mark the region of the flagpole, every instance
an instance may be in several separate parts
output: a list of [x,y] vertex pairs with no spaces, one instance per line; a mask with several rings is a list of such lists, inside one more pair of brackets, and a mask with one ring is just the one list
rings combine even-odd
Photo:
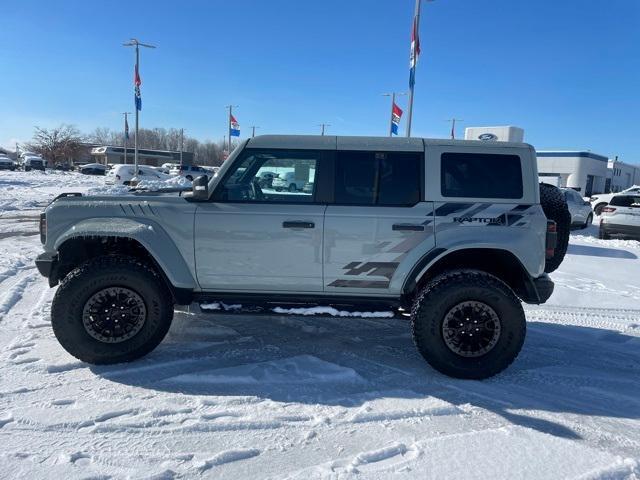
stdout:
[[138,145],[139,117],[140,108],[139,107],[140,98],[139,91],[139,85],[135,85],[136,81],[139,76],[139,47],[142,46],[148,48],[156,48],[155,46],[139,42],[137,39],[133,38],[127,43],[122,45],[127,47],[131,46],[135,46],[136,56],[135,70],[136,74],[136,78],[134,78],[134,84],[138,90],[135,90],[135,100],[136,105],[135,114],[134,148],[134,176],[132,179],[133,182],[137,181],[138,167],[139,160]]
[[414,36],[411,54],[413,57],[413,79],[410,83],[410,86],[408,102],[407,121],[406,136],[411,137],[412,115],[413,110],[414,90],[415,78],[417,59],[416,44],[414,43],[419,41],[418,35],[419,29],[420,10],[421,4],[421,0],[416,0],[414,15],[414,22],[412,26],[412,31]]
[[[138,171],[139,171],[138,164],[139,157],[138,146],[139,115],[138,105],[136,103],[135,114],[135,120],[134,143],[134,175],[133,179],[137,179]],[[136,59],[135,70],[139,76],[139,46],[137,41],[135,45],[136,53]]]

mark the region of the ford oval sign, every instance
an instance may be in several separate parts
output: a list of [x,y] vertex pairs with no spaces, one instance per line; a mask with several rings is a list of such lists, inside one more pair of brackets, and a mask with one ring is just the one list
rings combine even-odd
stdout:
[[478,136],[478,138],[479,140],[484,141],[493,141],[498,140],[498,136],[492,133],[484,133]]

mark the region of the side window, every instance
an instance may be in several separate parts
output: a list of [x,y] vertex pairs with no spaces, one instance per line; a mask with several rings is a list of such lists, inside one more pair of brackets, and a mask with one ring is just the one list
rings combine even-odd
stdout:
[[338,151],[336,159],[336,168],[334,190],[334,200],[336,204],[349,205],[408,206],[414,205],[420,201],[420,195],[422,179],[421,174],[421,163],[424,157],[421,153],[357,151]]
[[442,153],[441,160],[441,182],[442,196],[449,197],[493,198],[516,199],[522,198],[523,192],[521,161],[519,156],[515,155],[498,154],[456,153]]
[[244,154],[244,158],[234,165],[214,194],[214,201],[243,202],[272,202],[295,203],[312,203],[314,197],[316,173],[319,160],[319,153],[312,151],[291,151],[287,150],[257,151],[247,150]]

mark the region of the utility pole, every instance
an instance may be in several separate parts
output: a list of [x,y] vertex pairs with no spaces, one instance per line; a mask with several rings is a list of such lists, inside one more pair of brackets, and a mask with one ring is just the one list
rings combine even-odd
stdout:
[[184,130],[185,129],[181,128],[180,133],[181,134],[180,141],[180,166],[182,170],[183,162],[183,157],[184,137]]
[[[410,70],[409,93],[407,117],[406,137],[411,137],[411,131],[414,96],[414,89],[417,63],[420,52],[419,32],[421,0],[416,0],[415,4],[414,15],[411,38],[410,61]],[[425,0],[429,2],[434,0]]]
[[231,151],[231,126],[232,110],[234,107],[238,108],[238,105],[228,105],[224,108],[226,108],[229,110],[228,121],[228,133],[229,137],[228,142],[229,143],[228,148],[228,152],[230,155]]
[[321,135],[324,136],[325,134],[325,128],[331,126],[331,124],[325,123],[320,123],[322,124],[317,125],[321,127]]
[[252,126],[250,127],[252,130],[252,138],[255,137],[255,130],[261,127],[257,126]]
[[133,180],[137,180],[139,158],[138,151],[139,113],[141,109],[141,99],[139,87],[140,83],[141,83],[139,75],[139,47],[142,46],[142,47],[155,49],[155,46],[148,44],[143,44],[133,37],[128,43],[124,43],[123,46],[128,47],[135,47],[135,54],[136,58],[134,83],[135,87],[135,102],[136,106],[135,117],[134,146],[134,169],[135,171]]
[[132,113],[130,112],[122,112],[122,113],[124,117],[124,164],[127,164],[127,141],[129,137],[128,119],[128,115]]
[[455,134],[456,122],[461,122],[465,121],[462,119],[452,118],[445,121],[452,123],[451,131],[450,135],[451,139],[455,139]]
[[390,93],[383,93],[382,96],[390,96],[392,100],[391,105],[390,115],[389,134],[390,138],[393,134],[393,128],[394,108],[396,96],[408,95],[407,94],[406,92],[392,92]]

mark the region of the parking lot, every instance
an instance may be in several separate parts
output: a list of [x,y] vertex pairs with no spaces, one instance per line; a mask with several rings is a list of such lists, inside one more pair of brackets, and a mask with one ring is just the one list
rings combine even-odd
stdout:
[[63,190],[102,188],[103,177],[81,176],[75,173],[0,172],[0,372],[0,437],[2,465],[16,477],[97,478],[104,476],[146,478],[319,478],[361,473],[368,478],[410,477],[433,478],[517,478],[524,467],[535,478],[631,478],[639,473],[640,417],[640,241],[598,238],[596,225],[572,233],[567,258],[553,277],[557,289],[546,306],[527,306],[528,334],[524,348],[514,365],[500,376],[481,382],[456,380],[442,376],[426,365],[414,348],[407,318],[340,318],[328,316],[256,315],[245,312],[218,314],[201,313],[196,305],[177,312],[169,336],[151,355],[133,364],[98,367],[78,362],[59,346],[50,328],[49,309],[54,291],[37,272],[32,261],[41,249],[37,232],[37,213],[53,195]]

